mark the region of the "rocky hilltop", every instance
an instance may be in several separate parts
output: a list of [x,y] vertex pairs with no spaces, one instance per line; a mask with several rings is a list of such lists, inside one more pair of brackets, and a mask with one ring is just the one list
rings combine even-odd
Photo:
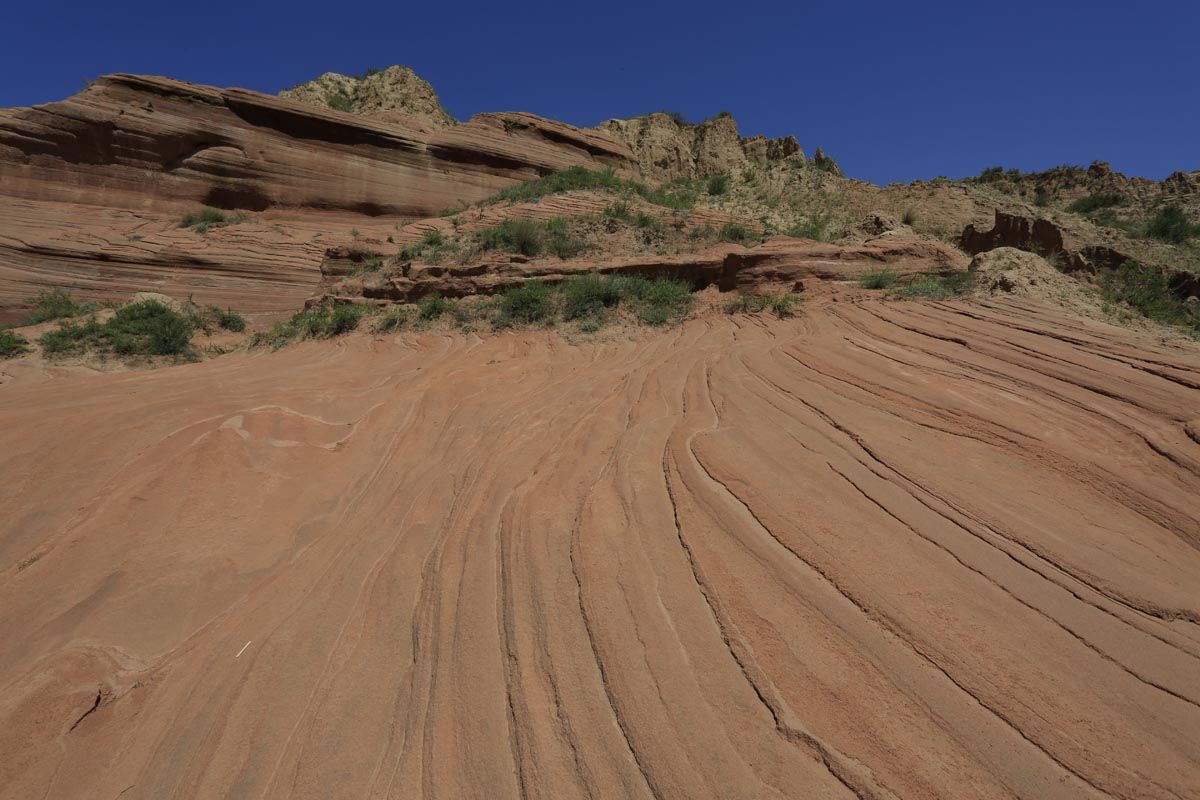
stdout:
[[434,129],[448,127],[459,124],[442,106],[432,86],[406,66],[392,66],[382,70],[369,70],[361,76],[351,76],[330,72],[280,93],[280,97],[322,107],[401,123],[411,127]]
[[727,112],[697,124],[690,124],[677,115],[654,113],[630,119],[606,121],[596,128],[624,142],[634,154],[643,175],[653,180],[664,181],[682,178],[698,178],[740,171],[752,166],[791,158],[803,161],[804,154],[793,135],[773,140],[762,136],[741,137],[734,119]]

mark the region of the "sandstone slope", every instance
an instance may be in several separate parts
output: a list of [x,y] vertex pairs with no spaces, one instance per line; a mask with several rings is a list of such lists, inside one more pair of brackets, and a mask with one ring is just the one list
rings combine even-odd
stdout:
[[709,315],[664,332],[572,347],[553,334],[355,336],[174,368],[0,387],[7,445],[0,454],[0,753],[0,798],[161,797],[1186,798],[1200,785],[1200,416],[1200,354],[1014,298],[969,303],[883,303],[824,284],[797,320]]

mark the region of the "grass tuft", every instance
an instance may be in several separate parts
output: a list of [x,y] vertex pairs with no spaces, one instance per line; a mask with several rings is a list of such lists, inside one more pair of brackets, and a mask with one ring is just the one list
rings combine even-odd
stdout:
[[921,299],[944,300],[963,294],[969,289],[973,277],[970,272],[965,271],[944,275],[936,275],[932,274],[922,275],[910,282],[899,286],[893,290],[892,294],[898,297],[913,299]]
[[708,177],[705,186],[707,194],[711,196],[718,196],[726,194],[729,187],[730,179],[727,174],[716,174]]
[[1146,236],[1170,244],[1181,244],[1193,237],[1200,236],[1200,224],[1192,223],[1185,214],[1182,208],[1174,204],[1170,204],[1160,209],[1148,222],[1146,228]]
[[349,332],[357,328],[362,318],[372,311],[370,307],[362,304],[346,303],[335,304],[328,303],[301,311],[286,320],[275,324],[270,330],[258,333],[251,339],[250,346],[263,346],[269,344],[276,350],[294,340],[332,338]]
[[28,341],[24,336],[9,330],[0,330],[0,359],[5,359],[17,357],[29,351],[30,349]]
[[1125,204],[1127,199],[1119,193],[1094,193],[1078,199],[1069,204],[1066,208],[1067,211],[1081,214]]
[[246,221],[247,217],[242,214],[236,214],[228,215],[217,209],[205,206],[200,212],[190,212],[184,215],[179,224],[183,228],[191,228],[201,235],[212,228],[225,227]]
[[796,308],[803,302],[803,298],[793,293],[786,293],[777,295],[746,295],[730,301],[725,306],[725,311],[730,314],[746,314],[770,311],[780,318],[794,316]]
[[79,303],[63,290],[56,289],[51,291],[37,295],[33,301],[33,309],[21,324],[26,325],[31,325],[53,320],[70,318],[94,312],[100,308],[100,303]]
[[858,281],[858,285],[862,288],[869,289],[886,289],[895,284],[899,277],[895,271],[889,268],[866,273],[861,276]]

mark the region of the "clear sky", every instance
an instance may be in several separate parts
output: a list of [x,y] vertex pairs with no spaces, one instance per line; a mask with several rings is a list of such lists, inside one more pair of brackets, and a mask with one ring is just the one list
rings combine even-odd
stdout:
[[820,144],[850,175],[882,183],[946,175],[959,178],[995,164],[1029,170],[1104,159],[1123,172],[1161,179],[1175,169],[1200,169],[1200,0],[945,2],[624,2],[388,2],[91,2],[42,0],[7,4],[0,32],[0,106],[27,105],[63,98],[97,75],[112,72],[159,74],[196,82],[274,92],[328,71],[358,73],[372,66],[406,63],[431,82],[450,112],[463,120],[475,112],[525,110],[580,125],[657,110],[679,111],[691,120],[731,111],[744,134],[795,135],[809,154]]

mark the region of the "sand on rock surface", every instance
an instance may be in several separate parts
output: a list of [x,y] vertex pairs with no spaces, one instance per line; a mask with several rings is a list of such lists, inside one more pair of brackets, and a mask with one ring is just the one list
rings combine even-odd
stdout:
[[837,294],[813,295],[798,318],[710,315],[658,332],[578,345],[551,333],[358,335],[156,370],[75,376],[0,386],[0,684],[0,798],[1186,798],[1200,791],[1200,350],[1083,319],[1068,319],[1018,295],[946,303],[884,302]]

